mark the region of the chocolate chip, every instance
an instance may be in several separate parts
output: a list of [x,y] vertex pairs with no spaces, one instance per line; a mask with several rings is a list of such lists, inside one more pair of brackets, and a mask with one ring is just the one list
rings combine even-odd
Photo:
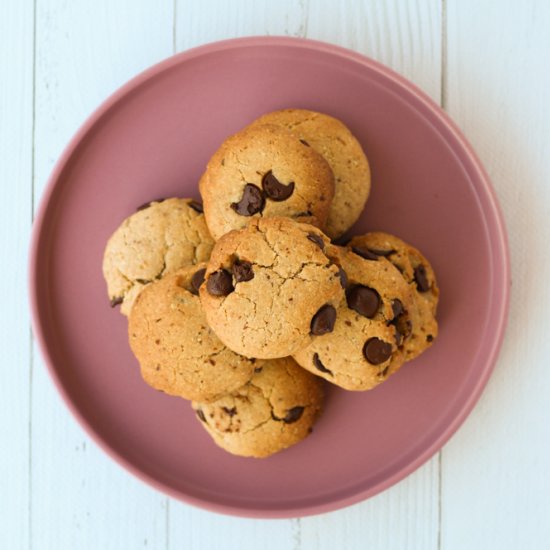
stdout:
[[194,200],[191,200],[188,204],[188,206],[194,210],[199,213],[203,213],[203,207],[202,203],[198,202]]
[[379,249],[369,248],[370,252],[371,252],[376,255],[379,256],[387,257],[396,252],[394,249],[386,250]]
[[209,293],[214,296],[226,296],[231,293],[234,289],[232,282],[232,276],[226,269],[221,269],[211,274],[208,279],[206,288]]
[[200,409],[198,409],[195,411],[197,416],[202,422],[206,422],[206,418],[203,411]]
[[303,414],[304,408],[303,406],[297,406],[288,410],[283,420],[286,424],[290,424],[295,422],[299,420]]
[[264,210],[265,203],[265,199],[260,188],[253,184],[247,183],[244,188],[243,194],[241,200],[237,203],[232,203],[231,208],[240,215],[245,216],[251,216]]
[[352,309],[363,316],[370,319],[376,315],[380,304],[380,297],[377,291],[363,285],[355,285],[346,292],[346,298],[349,309]]
[[429,343],[431,343],[434,339],[433,335],[429,334],[431,335],[427,335],[426,340]]
[[392,353],[392,346],[388,343],[375,337],[368,339],[363,348],[363,354],[368,362],[374,365],[381,364],[390,358]]
[[250,280],[254,278],[254,274],[251,262],[237,260],[234,264],[232,268],[232,272],[236,282],[245,282]]
[[418,265],[414,270],[414,279],[420,292],[425,292],[430,289],[430,285],[427,276],[426,269],[424,265]]
[[341,236],[337,238],[332,240],[331,243],[340,246],[345,246],[350,242],[351,238],[352,237],[346,236]]
[[378,256],[365,247],[352,247],[352,251],[357,255],[365,259],[370,260],[378,260]]
[[336,309],[332,305],[326,304],[320,308],[312,318],[310,327],[312,335],[322,335],[333,331],[336,318]]
[[111,308],[113,308],[119,305],[123,302],[123,297],[116,297],[110,300],[110,304]]
[[165,198],[160,198],[143,204],[138,207],[137,207],[136,211],[140,211],[148,208],[149,207],[154,203],[160,203],[166,200]]
[[332,376],[333,375],[332,371],[326,368],[323,364],[319,358],[319,356],[316,352],[313,357],[313,363],[316,368],[321,372],[326,373]]
[[205,268],[196,271],[193,275],[191,279],[191,285],[192,289],[191,290],[193,294],[198,294],[199,289],[202,284],[204,281],[206,270]]
[[258,367],[255,367],[254,371],[255,373],[259,373],[262,372],[263,368],[262,366]]
[[295,185],[293,181],[286,185],[282,183],[273,175],[272,171],[268,171],[262,178],[262,187],[267,197],[272,200],[278,202],[286,200],[292,195]]
[[143,285],[147,284],[151,282],[151,280],[141,279],[136,279],[136,283],[137,282]]
[[309,233],[307,237],[310,241],[314,242],[321,250],[324,250],[324,242],[322,238],[318,235],[314,233]]
[[392,307],[393,317],[395,318],[405,311],[404,310],[402,302],[398,299],[394,299],[392,302],[391,307]]
[[303,139],[298,140],[304,145],[308,147],[310,147],[309,143],[305,140]]
[[230,417],[233,417],[236,413],[237,415],[237,411],[236,407],[229,408],[227,407],[222,407],[223,411]]
[[339,267],[339,276],[342,288],[345,289],[347,288],[348,282],[347,274],[346,273],[342,267]]

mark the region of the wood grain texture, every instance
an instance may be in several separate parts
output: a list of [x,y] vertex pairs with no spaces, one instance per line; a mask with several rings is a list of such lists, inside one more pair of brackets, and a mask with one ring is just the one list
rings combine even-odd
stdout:
[[548,420],[548,398],[550,394],[549,343],[550,320],[548,316],[550,263],[548,252],[548,237],[550,233],[550,163],[549,144],[550,126],[548,53],[550,46],[550,5],[543,1],[516,2],[509,0],[496,3],[451,0],[448,6],[447,108],[474,146],[491,177],[507,222],[512,262],[512,301],[507,336],[495,372],[479,404],[464,426],[445,448],[443,457],[442,528],[442,546],[445,550],[498,548],[502,549],[537,549],[547,547],[550,539],[549,504],[550,424]]
[[[36,28],[37,51],[36,74],[35,188],[37,203],[54,162],[81,123],[103,99],[136,73],[173,52],[173,1],[128,2],[92,1],[63,3],[46,0],[38,0]],[[36,349],[32,398],[32,485],[31,548],[91,548],[98,549],[143,548],[166,548],[167,499],[132,477],[113,462],[91,441],[71,417],[49,379],[39,354]]]
[[0,26],[0,66],[2,70],[2,83],[0,87],[0,246],[3,266],[0,283],[5,292],[0,309],[0,347],[2,351],[1,370],[4,376],[0,388],[0,437],[3,443],[0,458],[0,548],[27,548],[30,505],[29,446],[30,414],[30,336],[26,289],[27,257],[22,251],[27,250],[32,212],[32,149],[33,113],[33,2],[28,0],[16,3],[9,3],[1,11],[3,22]]

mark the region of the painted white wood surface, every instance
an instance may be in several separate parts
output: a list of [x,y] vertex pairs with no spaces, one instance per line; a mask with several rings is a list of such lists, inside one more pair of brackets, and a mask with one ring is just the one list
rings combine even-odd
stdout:
[[[450,0],[345,0],[221,1],[205,0],[109,1],[0,0],[0,244],[5,267],[0,278],[6,297],[0,307],[0,338],[4,383],[0,385],[0,434],[4,443],[0,457],[0,549],[117,548],[290,548],[298,550],[340,548],[412,549],[543,548],[549,545],[550,427],[546,419],[546,398],[550,385],[546,279],[550,266],[544,243],[550,232],[550,160],[549,149],[550,121],[548,65],[550,10],[545,0],[486,2]],[[508,224],[513,262],[514,288],[510,326],[499,364],[484,396],[469,420],[438,456],[401,483],[369,501],[320,517],[275,521],[257,521],[218,516],[164,497],[124,472],[97,448],[69,415],[49,379],[37,349],[31,347],[25,283],[26,253],[31,217],[55,160],[80,123],[104,98],[134,74],[174,52],[217,39],[254,34],[284,34],[324,40],[360,51],[396,69],[444,104],[476,148],[494,180]],[[528,262],[537,257],[536,270]]]

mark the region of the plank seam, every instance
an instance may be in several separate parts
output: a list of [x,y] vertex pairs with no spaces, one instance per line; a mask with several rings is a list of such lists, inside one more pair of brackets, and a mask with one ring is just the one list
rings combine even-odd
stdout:
[[176,44],[177,34],[176,30],[177,14],[177,0],[173,0],[173,16],[172,37],[172,46],[173,54],[177,53],[176,52]]
[[302,535],[301,528],[301,518],[296,518],[291,521],[292,526],[293,548],[293,550],[300,550],[302,545],[301,544]]
[[[34,337],[32,332],[32,328],[29,324],[29,367],[28,412],[28,436],[29,440],[28,453],[28,542],[29,550],[32,550],[33,544],[33,524],[32,520],[33,514],[33,490],[32,479],[33,429],[32,431],[33,393],[34,355]],[[32,49],[33,53],[32,70],[32,116],[31,139],[31,213],[31,227],[34,220],[35,202],[35,141],[36,119],[36,65],[37,43],[36,36],[37,32],[37,0],[33,0],[33,40]]]
[[169,550],[170,546],[170,500],[167,496],[165,500],[166,504],[166,508],[165,525],[166,533],[165,537],[166,545],[166,550]]

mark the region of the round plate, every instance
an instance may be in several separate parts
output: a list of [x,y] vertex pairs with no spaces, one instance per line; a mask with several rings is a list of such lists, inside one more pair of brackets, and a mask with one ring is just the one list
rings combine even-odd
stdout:
[[[487,177],[467,142],[447,116],[418,89],[390,70],[358,54],[331,45],[299,39],[263,37],[217,42],[173,57],[138,76],[108,99],[79,130],[58,162],[45,193],[34,228],[31,253],[30,282],[34,330],[51,373],[69,407],[92,436],[112,457],[146,482],[176,498],[214,511],[254,517],[290,517],[330,511],[366,498],[397,482],[431,457],[455,431],[473,407],[489,377],[502,340],[508,307],[509,275],[506,235],[498,205]],[[300,107],[329,113],[345,122],[364,146],[372,166],[373,191],[363,215],[350,233],[379,229],[394,233],[420,248],[432,262],[441,286],[440,335],[433,348],[372,392],[356,393],[330,388],[324,415],[311,436],[291,449],[264,460],[234,457],[217,448],[196,419],[188,403],[153,390],[141,380],[137,363],[127,344],[126,319],[110,307],[101,270],[103,250],[109,235],[137,206],[157,197],[198,197],[197,183],[205,164],[222,140],[265,112],[286,107]]]

